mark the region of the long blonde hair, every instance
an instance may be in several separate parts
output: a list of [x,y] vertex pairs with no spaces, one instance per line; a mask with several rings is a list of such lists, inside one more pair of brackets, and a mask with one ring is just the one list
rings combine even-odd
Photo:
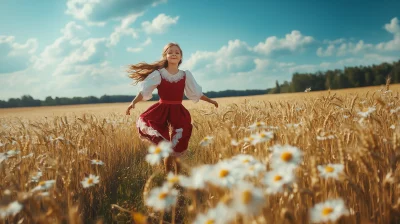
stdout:
[[[135,84],[144,80],[148,75],[154,71],[162,68],[166,68],[168,65],[167,56],[167,52],[169,48],[173,46],[177,46],[180,51],[182,57],[183,53],[180,47],[177,43],[167,43],[169,44],[165,45],[162,54],[162,59],[153,63],[149,64],[144,62],[138,63],[139,64],[129,65],[127,72],[129,73],[129,77],[133,79]],[[182,63],[182,59],[178,62],[178,66]]]

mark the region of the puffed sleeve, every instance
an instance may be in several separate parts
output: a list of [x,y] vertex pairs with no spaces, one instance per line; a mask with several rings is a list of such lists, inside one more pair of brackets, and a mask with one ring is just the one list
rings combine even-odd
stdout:
[[190,71],[186,70],[185,73],[186,73],[185,92],[186,97],[196,103],[200,100],[201,96],[203,96],[202,87],[197,83],[192,74]]
[[139,93],[141,93],[143,97],[143,101],[146,101],[151,99],[152,97],[152,93],[157,86],[159,85],[161,81],[161,77],[159,71],[157,70],[155,70],[147,76],[144,80],[139,83]]

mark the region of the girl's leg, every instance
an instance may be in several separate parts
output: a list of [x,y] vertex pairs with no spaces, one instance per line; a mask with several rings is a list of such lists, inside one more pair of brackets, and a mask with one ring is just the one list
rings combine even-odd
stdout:
[[169,157],[164,158],[164,165],[166,174],[167,174],[173,170],[174,170],[175,175],[177,175],[180,171],[180,166],[176,160],[177,159],[173,156],[169,156]]

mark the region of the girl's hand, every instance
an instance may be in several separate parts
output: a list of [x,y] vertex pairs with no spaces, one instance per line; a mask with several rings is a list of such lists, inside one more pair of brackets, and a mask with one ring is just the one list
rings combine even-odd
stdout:
[[217,109],[218,107],[218,103],[216,101],[212,100],[211,102]]
[[128,107],[126,111],[126,115],[130,115],[130,111],[132,108],[133,110],[135,106],[132,102]]

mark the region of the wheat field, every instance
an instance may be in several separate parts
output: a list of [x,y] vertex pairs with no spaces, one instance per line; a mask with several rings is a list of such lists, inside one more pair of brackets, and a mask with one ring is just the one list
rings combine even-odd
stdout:
[[134,124],[138,115],[155,102],[140,102],[128,117],[124,114],[128,103],[28,108],[0,109],[0,223],[257,223],[400,223],[399,174],[398,166],[400,155],[400,85],[388,85],[384,86],[342,90],[226,98],[216,99],[219,104],[219,109],[203,102],[195,103],[184,101],[184,106],[192,113],[193,131],[187,153],[177,162],[183,167],[179,175],[165,173],[163,165],[146,162],[151,145],[140,140]]

